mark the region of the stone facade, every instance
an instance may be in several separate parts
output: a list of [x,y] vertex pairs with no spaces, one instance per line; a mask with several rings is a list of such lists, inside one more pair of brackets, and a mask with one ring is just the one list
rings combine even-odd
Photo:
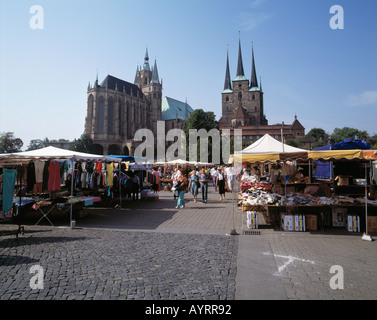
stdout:
[[159,79],[156,60],[152,69],[149,64],[148,50],[144,59],[144,65],[137,69],[134,84],[125,81],[109,75],[99,84],[97,79],[92,87],[89,82],[87,93],[87,116],[85,122],[85,132],[93,141],[95,149],[95,153],[102,154],[112,154],[133,155],[138,142],[133,141],[135,133],[138,129],[144,128],[152,130],[155,136],[157,132],[157,121],[161,121],[162,82]]

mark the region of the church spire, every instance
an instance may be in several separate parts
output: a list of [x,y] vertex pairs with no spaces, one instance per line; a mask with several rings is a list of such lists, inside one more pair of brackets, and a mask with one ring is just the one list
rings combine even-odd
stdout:
[[156,59],[155,61],[153,71],[153,76],[152,83],[160,84],[159,79],[157,66]]
[[236,76],[239,77],[243,77],[244,75],[245,77],[244,72],[242,57],[241,46],[241,42],[239,38],[239,48],[238,59],[237,72]]
[[224,90],[232,90],[231,83],[230,73],[229,66],[229,59],[228,50],[227,52],[227,56],[226,71],[224,87]]
[[143,70],[145,70],[150,71],[149,64],[148,48],[147,46],[146,51],[144,59],[144,63]]
[[251,73],[250,88],[254,88],[254,87],[258,88],[258,83],[256,74],[256,70],[254,56],[253,46],[252,49],[252,68]]

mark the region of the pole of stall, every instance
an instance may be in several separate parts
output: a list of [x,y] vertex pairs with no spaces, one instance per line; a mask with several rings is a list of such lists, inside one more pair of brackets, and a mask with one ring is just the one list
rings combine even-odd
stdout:
[[73,220],[73,188],[74,190],[73,184],[74,186],[75,173],[74,166],[75,168],[75,163],[74,159],[72,159],[71,182],[71,195],[70,212],[70,225],[71,229],[74,229],[74,224],[72,218]]
[[363,235],[361,240],[372,241],[372,239],[370,235],[368,233],[368,208],[367,210],[368,204],[368,189],[367,168],[367,163],[365,163],[365,219],[366,231]]

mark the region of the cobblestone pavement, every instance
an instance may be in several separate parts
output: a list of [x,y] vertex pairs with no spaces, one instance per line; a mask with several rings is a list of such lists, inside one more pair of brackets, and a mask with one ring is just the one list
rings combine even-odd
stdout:
[[[114,299],[189,300],[262,299],[353,299],[377,299],[377,278],[375,274],[377,257],[377,242],[362,241],[360,234],[349,234],[345,232],[329,233],[290,233],[268,229],[260,229],[261,235],[242,235],[244,213],[233,206],[231,198],[220,202],[211,188],[208,204],[194,203],[188,194],[185,209],[177,210],[171,193],[161,192],[159,202],[125,202],[120,209],[91,209],[88,216],[78,221],[75,229],[68,228],[69,221],[64,227],[27,224],[23,235],[16,242],[14,232],[18,226],[0,223],[0,300],[68,300],[72,299],[107,300]],[[330,268],[335,265],[340,266],[344,269],[344,289],[333,290],[330,286],[330,280],[338,273],[331,273]],[[43,269],[43,289],[32,289],[30,285],[31,280],[35,281],[36,273],[30,273],[30,267],[40,265]],[[235,227],[241,235],[231,237],[227,233]],[[276,285],[282,288],[281,294],[274,296]],[[249,273],[242,269],[244,265],[255,268]],[[240,284],[247,289],[241,295]]]

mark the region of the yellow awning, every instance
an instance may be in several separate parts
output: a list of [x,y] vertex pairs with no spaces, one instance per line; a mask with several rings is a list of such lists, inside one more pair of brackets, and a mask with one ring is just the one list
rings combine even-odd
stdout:
[[243,163],[248,162],[252,163],[259,162],[274,162],[279,160],[279,153],[267,153],[263,154],[242,154],[244,155],[238,154],[233,154],[233,162],[241,162]]
[[358,149],[354,149],[356,150],[326,150],[312,151],[308,151],[308,158],[314,160],[337,160],[344,159],[348,160],[357,159],[363,159],[363,151]]

